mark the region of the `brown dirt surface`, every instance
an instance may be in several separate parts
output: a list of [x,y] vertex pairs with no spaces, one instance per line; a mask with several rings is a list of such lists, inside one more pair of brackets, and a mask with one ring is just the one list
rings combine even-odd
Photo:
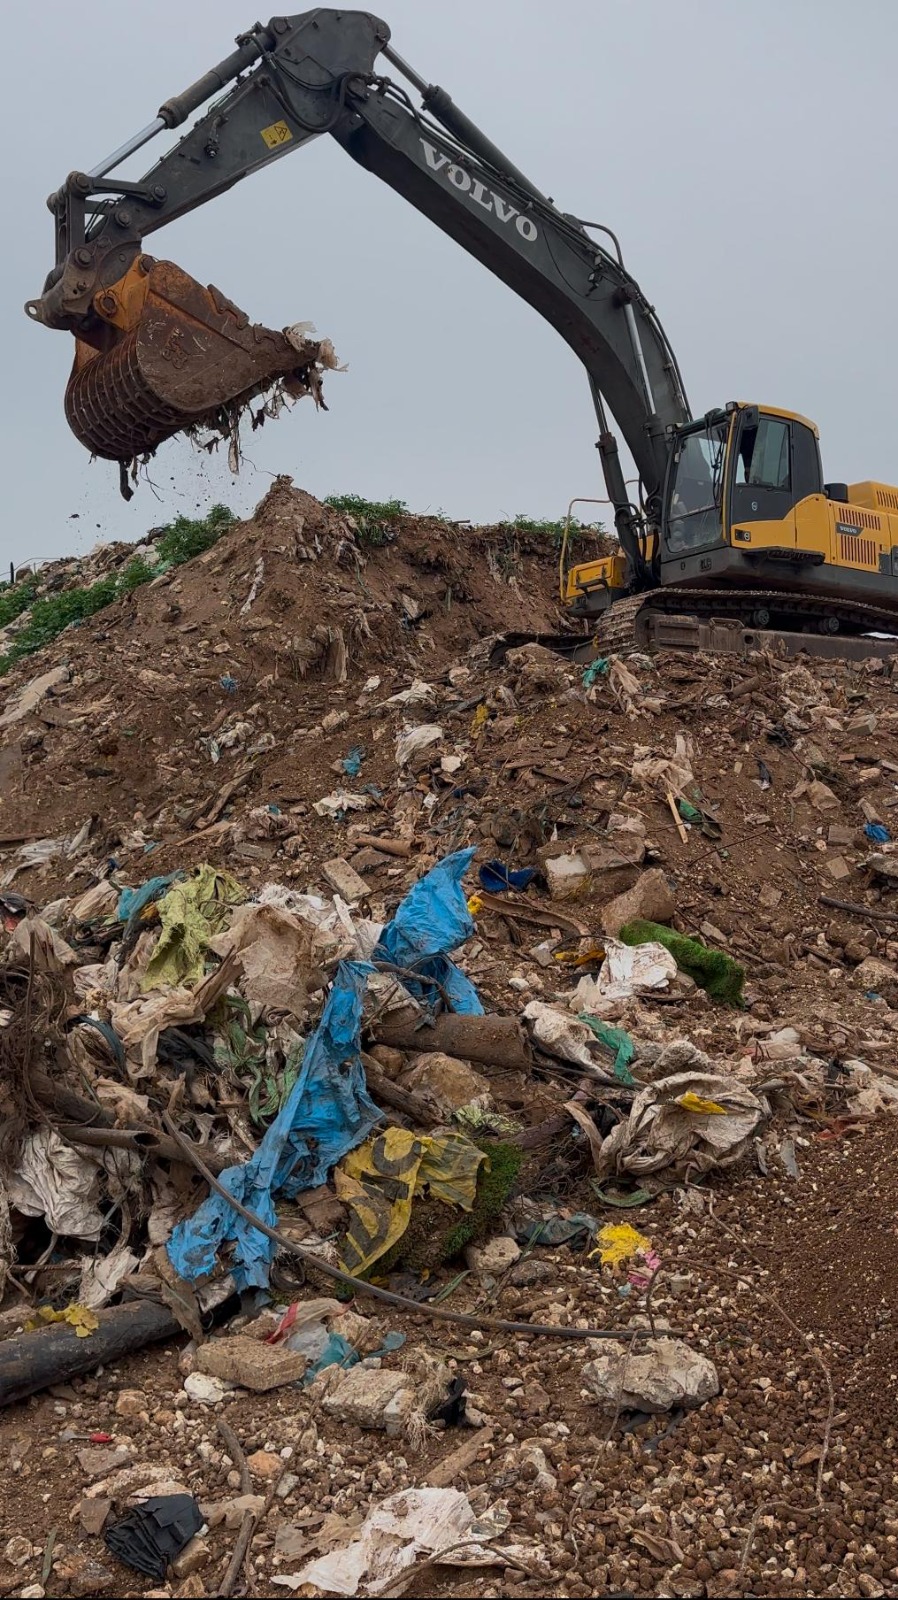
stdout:
[[[26,716],[0,729],[0,870],[36,906],[79,895],[112,871],[119,886],[210,860],[255,894],[265,882],[329,894],[322,863],[345,856],[370,886],[362,905],[382,919],[433,861],[466,844],[478,847],[466,890],[477,893],[477,865],[491,859],[544,869],[547,857],[608,845],[621,812],[644,829],[646,867],[661,868],[675,900],[674,927],[725,951],[746,966],[746,1006],[721,1007],[692,985],[616,1003],[605,1014],[638,1042],[634,1071],[649,1081],[657,1047],[685,1037],[740,1083],[770,1095],[771,1122],[739,1165],[702,1185],[663,1191],[636,1212],[615,1210],[596,1196],[586,1145],[575,1126],[524,1168],[520,1188],[544,1208],[632,1222],[649,1236],[663,1263],[647,1309],[716,1363],[722,1392],[694,1413],[649,1422],[599,1414],[582,1375],[592,1351],[577,1344],[469,1331],[388,1313],[360,1297],[357,1310],[409,1338],[384,1364],[399,1368],[423,1347],[455,1365],[492,1435],[460,1480],[479,1509],[505,1501],[511,1537],[531,1550],[523,1565],[419,1573],[411,1596],[874,1596],[898,1593],[898,1527],[894,1477],[896,1350],[893,1194],[898,1125],[890,1110],[898,1031],[898,875],[863,828],[874,819],[895,830],[898,788],[898,679],[883,664],[634,655],[596,679],[538,650],[488,666],[492,637],[505,631],[559,631],[554,553],[539,536],[404,518],[392,543],[371,547],[350,520],[280,479],[250,521],[231,527],[210,551],[134,592],[18,665],[4,681],[0,718],[23,686],[58,664],[68,673]],[[313,1536],[328,1513],[361,1514],[388,1493],[424,1482],[432,1466],[470,1437],[466,1430],[389,1438],[325,1416],[317,1396],[293,1387],[258,1396],[239,1389],[216,1410],[183,1391],[182,1339],[0,1412],[0,1594],[214,1595],[237,1531],[214,1527],[203,1567],[154,1591],[81,1529],[76,1510],[90,1481],[78,1456],[98,1430],[211,1503],[238,1492],[214,1420],[225,1415],[246,1449],[278,1452],[290,1477],[253,1542],[246,1594],[288,1593],[272,1579],[302,1565],[274,1550],[279,1526],[298,1522]],[[599,943],[609,892],[597,871],[574,900],[553,902],[541,877],[519,902],[477,912],[476,935],[457,956],[489,1010],[517,1014],[534,997],[567,1008],[581,971],[546,956],[572,917]],[[519,1320],[623,1328],[646,1315],[646,1296],[579,1247],[535,1248],[492,1288],[469,1274],[445,1304]],[[526,1126],[556,1113],[578,1078],[542,1062],[535,1078],[487,1071],[497,1103]],[[665,790],[639,763],[673,759],[679,738],[691,770],[685,797],[711,820],[677,829]],[[84,843],[23,868],[20,838],[71,838],[90,820]],[[397,736],[425,721],[443,732],[416,760],[397,764]],[[320,816],[314,805],[338,788],[364,798],[366,809]],[[370,850],[359,834],[402,842],[408,855]],[[146,1397],[137,1416],[115,1411],[123,1389]],[[3,1554],[16,1535],[33,1544],[17,1568]],[[416,704],[386,704],[418,680],[428,685]],[[13,1289],[4,1330],[13,1332],[24,1301]],[[341,766],[356,745],[364,751],[358,776]],[[869,955],[881,962],[874,979],[857,971]],[[461,1265],[436,1269],[446,1289]],[[592,1110],[617,1116],[611,1096]]]

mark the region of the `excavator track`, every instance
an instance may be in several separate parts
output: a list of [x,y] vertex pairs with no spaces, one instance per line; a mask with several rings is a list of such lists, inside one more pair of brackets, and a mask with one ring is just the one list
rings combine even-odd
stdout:
[[[598,621],[593,639],[597,651],[618,652],[655,646],[688,649],[711,649],[738,651],[769,648],[841,658],[898,653],[897,620],[895,613],[874,605],[802,593],[772,590],[694,589],[670,587],[616,601]],[[793,627],[757,626],[755,618],[764,613],[788,617]],[[869,639],[868,635],[878,633],[892,635],[885,639]]]

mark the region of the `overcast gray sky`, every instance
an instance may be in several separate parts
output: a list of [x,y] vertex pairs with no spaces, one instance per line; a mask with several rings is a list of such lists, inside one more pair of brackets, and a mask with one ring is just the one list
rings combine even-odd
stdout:
[[[222,500],[246,512],[280,471],[317,495],[346,490],[482,521],[518,511],[559,517],[572,495],[601,494],[593,414],[583,369],[551,327],[414,209],[322,137],[152,238],[151,245],[273,327],[307,318],[332,339],[349,372],[329,378],[326,415],[306,403],[247,443],[251,460],[237,480],[178,441],[164,446],[131,505],[119,501],[114,466],[91,461],[68,431],[61,408],[73,341],[27,322],[21,304],[39,292],[54,255],[46,196],[72,168],[90,169],[231,48],[234,35],[257,20],[252,0],[161,0],[123,10],[119,0],[44,1],[38,53],[16,39],[3,88],[9,228],[2,260],[3,482],[0,562],[86,551],[99,539],[138,539],[149,526]],[[658,310],[679,357],[695,411],[738,397],[797,409],[819,422],[827,478],[898,480],[894,381],[898,327],[895,280],[898,0],[680,0],[451,0],[382,0],[397,50],[460,105],[561,208],[609,223],[621,236],[628,265]]]

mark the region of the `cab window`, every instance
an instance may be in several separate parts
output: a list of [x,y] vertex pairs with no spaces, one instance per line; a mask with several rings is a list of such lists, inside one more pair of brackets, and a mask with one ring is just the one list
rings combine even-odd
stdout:
[[790,437],[789,424],[777,418],[761,416],[756,427],[742,428],[737,455],[735,484],[778,490],[791,490]]

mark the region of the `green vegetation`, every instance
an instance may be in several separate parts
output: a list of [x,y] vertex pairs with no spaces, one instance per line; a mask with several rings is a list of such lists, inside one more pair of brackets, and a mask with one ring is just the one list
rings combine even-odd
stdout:
[[14,584],[4,583],[0,585],[0,627],[5,627],[25,611],[32,603],[35,592],[35,578],[29,575]]
[[210,549],[225,531],[236,519],[233,513],[224,505],[215,505],[204,519],[191,519],[179,516],[162,530],[156,541],[159,555],[160,567],[179,565]]
[[213,546],[235,517],[227,507],[216,504],[205,519],[193,520],[180,516],[159,531],[157,538],[158,561],[154,566],[141,556],[133,557],[121,573],[107,575],[88,586],[74,587],[37,597],[38,580],[31,575],[15,585],[0,585],[0,628],[28,612],[28,616],[0,660],[0,677],[6,674],[15,662],[47,645],[69,626],[77,626],[122,596],[130,593],[173,565],[179,565]]
[[[517,514],[513,518],[504,520],[497,525],[511,534],[527,534],[546,537],[559,547],[564,537],[565,519],[535,519],[523,514]],[[570,541],[597,536],[605,527],[601,522],[585,523],[573,516],[570,521],[569,536]]]
[[333,509],[349,514],[355,521],[360,542],[373,546],[381,546],[390,542],[394,535],[393,526],[402,516],[410,514],[406,502],[396,499],[383,502],[374,502],[354,494],[325,496],[324,503]]
[[513,1191],[524,1160],[524,1150],[513,1142],[492,1142],[485,1140],[476,1142],[488,1155],[488,1161],[480,1167],[474,1208],[470,1214],[464,1216],[440,1241],[441,1257],[442,1261],[451,1261],[468,1243],[475,1242],[494,1231],[499,1217]]

